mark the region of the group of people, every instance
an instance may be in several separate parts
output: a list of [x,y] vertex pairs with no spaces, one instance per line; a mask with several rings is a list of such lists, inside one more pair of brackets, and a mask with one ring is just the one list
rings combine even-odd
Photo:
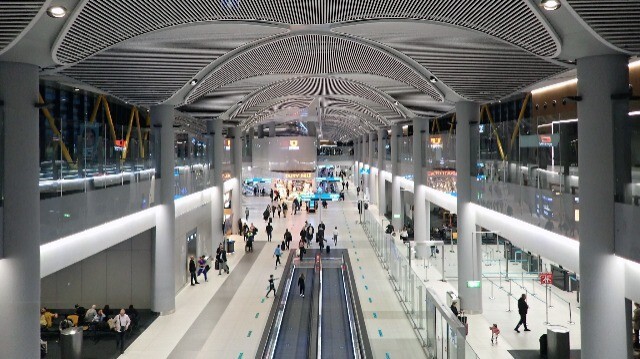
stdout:
[[[321,251],[325,249],[325,242],[327,242],[325,237],[326,226],[322,220],[318,226],[317,234],[313,225],[306,220],[300,231],[300,238],[298,248],[298,255],[301,261],[302,260],[307,248],[309,248],[314,238],[315,233],[315,241],[318,245]],[[334,246],[337,246],[338,236],[339,234],[337,226],[335,226],[332,235]],[[330,250],[330,246],[326,246],[327,254]]]
[[[207,275],[211,268],[209,260],[206,255],[201,255],[196,262],[195,258],[192,254],[189,261],[189,267],[191,286],[195,286],[196,284],[200,284],[198,277],[203,274],[206,283],[209,280]],[[218,276],[223,272],[229,275],[230,271],[227,262],[227,253],[222,243],[221,242],[216,250],[216,254],[214,260],[215,269],[218,270]]]
[[45,307],[40,308],[40,325],[42,330],[44,330],[52,328],[56,319],[61,318],[57,326],[60,331],[70,328],[80,326],[87,326],[91,330],[112,330],[116,332],[116,344],[120,353],[124,353],[125,335],[132,325],[137,325],[140,317],[138,312],[132,304],[126,309],[122,308],[118,313],[114,315],[114,311],[106,304],[103,308],[99,308],[94,304],[88,310],[81,306],[76,304],[74,314],[62,315],[54,313]]

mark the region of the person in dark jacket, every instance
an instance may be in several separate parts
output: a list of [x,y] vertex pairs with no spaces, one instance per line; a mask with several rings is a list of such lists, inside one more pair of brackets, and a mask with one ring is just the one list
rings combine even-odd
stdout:
[[194,256],[192,256],[190,257],[189,266],[189,270],[191,278],[191,285],[193,286],[200,283],[197,281],[196,270],[196,266],[194,258]]
[[288,229],[286,229],[284,235],[284,239],[286,247],[286,249],[289,249],[290,247],[290,243],[292,240],[292,236],[291,232],[288,231]]
[[269,222],[266,227],[266,231],[267,237],[268,242],[271,242],[272,238],[273,227],[271,223],[272,222]]
[[298,280],[298,284],[300,292],[300,297],[303,297],[304,299],[305,289],[305,280],[304,273],[301,273],[299,278]]
[[526,294],[522,294],[521,298],[518,301],[518,309],[520,316],[520,320],[517,325],[515,329],[515,331],[519,333],[519,329],[520,325],[524,325],[524,331],[530,331],[527,326],[526,320],[526,316],[528,312],[529,307],[526,301]]

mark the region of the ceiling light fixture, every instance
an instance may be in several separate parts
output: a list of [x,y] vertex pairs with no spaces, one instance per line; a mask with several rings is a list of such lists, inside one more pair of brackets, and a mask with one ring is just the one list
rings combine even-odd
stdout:
[[47,9],[47,13],[49,17],[56,18],[62,18],[66,16],[67,12],[66,8],[65,8],[61,6],[52,6]]
[[434,76],[430,76],[429,81],[432,83],[436,83],[438,81],[436,77]]
[[541,3],[542,6],[545,10],[550,11],[556,10],[561,7],[561,4],[560,0],[542,0]]
[[399,102],[398,104],[398,101],[395,101],[394,104],[396,106],[398,106]]
[[193,79],[190,81],[190,85],[193,86],[197,84],[198,82],[198,80],[197,79]]

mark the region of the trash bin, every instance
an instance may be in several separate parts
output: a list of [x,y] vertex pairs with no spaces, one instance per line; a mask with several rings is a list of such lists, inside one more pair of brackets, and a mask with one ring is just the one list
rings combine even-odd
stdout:
[[71,328],[63,329],[60,334],[60,339],[61,359],[82,359],[82,353],[83,331],[82,327],[73,327]]
[[570,358],[570,346],[569,329],[562,326],[552,325],[547,328],[547,359],[563,359]]
[[235,241],[231,239],[227,239],[226,242],[226,252],[229,253],[234,253]]

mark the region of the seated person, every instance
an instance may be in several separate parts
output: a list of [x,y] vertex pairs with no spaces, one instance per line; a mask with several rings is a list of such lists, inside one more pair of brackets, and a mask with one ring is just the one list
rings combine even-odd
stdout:
[[60,321],[59,326],[59,330],[62,331],[62,330],[74,327],[74,324],[66,315],[63,320]]
[[127,308],[126,313],[129,317],[134,325],[137,325],[139,321],[139,314],[137,310],[135,309],[133,305],[130,305],[128,309]]
[[52,327],[53,325],[53,320],[54,318],[58,318],[58,314],[51,313],[47,308],[43,307],[40,311],[41,314],[40,319],[40,324],[42,329],[48,329]]
[[75,314],[80,318],[84,318],[87,312],[86,308],[77,304],[76,303],[74,307],[75,309]]
[[109,305],[105,305],[103,309],[104,314],[108,317],[110,317],[114,315],[113,311],[110,309]]
[[87,311],[84,317],[84,322],[88,323],[93,322],[94,317],[97,315],[96,306],[97,305],[92,305],[90,309],[88,310]]

